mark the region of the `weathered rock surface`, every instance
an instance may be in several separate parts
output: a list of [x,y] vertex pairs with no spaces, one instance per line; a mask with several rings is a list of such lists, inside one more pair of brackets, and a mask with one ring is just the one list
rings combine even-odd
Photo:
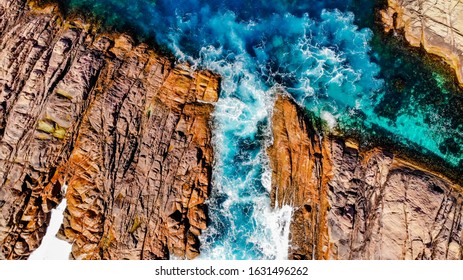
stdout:
[[209,123],[213,105],[218,97],[218,78],[207,71],[194,72],[185,65],[173,65],[168,59],[161,57],[144,45],[135,46],[129,37],[95,34],[90,26],[78,21],[66,22],[52,8],[30,10],[23,0],[0,0],[0,249],[0,259],[25,259],[39,246],[50,219],[50,212],[62,198],[61,190],[64,184],[68,184],[65,220],[59,235],[73,244],[71,258],[80,259],[164,259],[172,255],[183,258],[193,258],[199,254],[199,235],[206,226],[206,208],[204,202],[209,193],[213,155],[210,142],[211,134]]
[[388,8],[381,12],[382,20],[385,26],[386,33],[392,30],[403,30],[407,40],[411,45],[416,47],[423,46],[425,50],[433,54],[443,57],[455,70],[460,84],[463,86],[463,2],[456,0],[388,0]]
[[355,143],[318,135],[316,125],[300,111],[294,103],[285,97],[279,97],[275,105],[273,120],[274,143],[268,150],[273,171],[272,182],[272,204],[280,206],[287,204],[294,206],[295,210],[292,218],[289,257],[295,259],[462,259],[463,199],[461,187],[440,176],[406,162],[385,151],[378,149],[360,152]]

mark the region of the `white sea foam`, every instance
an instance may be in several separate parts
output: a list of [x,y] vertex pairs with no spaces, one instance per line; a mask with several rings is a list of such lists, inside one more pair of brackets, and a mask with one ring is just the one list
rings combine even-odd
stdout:
[[[67,200],[64,198],[58,206],[54,209],[52,211],[50,223],[47,229],[46,235],[45,235],[39,248],[37,249],[30,255],[29,260],[65,260],[69,259],[70,254],[72,245],[65,241],[58,239],[56,235],[63,221],[63,213],[67,205]],[[62,192],[65,193],[66,191],[67,185],[64,185]]]
[[286,205],[282,206],[284,207],[271,209],[269,208],[265,208],[262,214],[266,217],[265,221],[269,227],[270,235],[269,241],[273,241],[271,243],[263,244],[263,250],[265,254],[270,256],[274,254],[274,258],[280,260],[284,260],[288,258],[288,251],[290,244],[289,235],[290,237],[290,227],[293,211],[293,207]]
[[322,111],[320,115],[321,119],[325,121],[327,124],[329,129],[332,130],[336,127],[337,123],[337,119],[334,115],[329,112],[325,111]]

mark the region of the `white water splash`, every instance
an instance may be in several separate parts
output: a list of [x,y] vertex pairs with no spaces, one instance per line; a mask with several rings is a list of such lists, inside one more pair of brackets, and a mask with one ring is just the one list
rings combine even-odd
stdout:
[[[72,245],[65,241],[58,239],[56,235],[62,223],[64,218],[63,213],[65,209],[68,201],[64,198],[60,204],[56,208],[52,210],[51,220],[46,233],[39,248],[37,249],[30,255],[29,260],[68,260],[71,250]],[[67,192],[66,191],[67,185],[63,185],[63,193]]]
[[285,205],[281,208],[271,208],[267,206],[262,209],[257,214],[255,218],[258,219],[262,219],[266,226],[264,236],[260,236],[254,235],[249,238],[258,243],[262,248],[262,252],[271,259],[280,260],[285,260],[288,258],[288,254],[290,243],[289,237],[291,220],[293,212],[293,208],[289,205]]
[[[290,228],[293,211],[293,207],[289,205],[284,205],[280,208],[277,207],[271,208],[267,199],[263,205],[263,209],[259,211],[255,218],[257,219],[261,218],[267,227],[267,237],[264,242],[261,241],[264,254],[268,256],[273,256],[274,259],[279,260],[284,260],[288,259],[288,255],[290,244],[289,235],[290,237]],[[270,165],[269,159],[266,153],[263,161],[264,169],[261,180],[263,185],[270,193],[272,188],[271,184],[272,172]],[[273,136],[269,128],[270,139],[269,144],[273,141]],[[279,205],[277,200],[274,205]],[[267,145],[264,150],[268,149]],[[272,110],[271,114],[273,114]]]
[[330,130],[332,131],[337,125],[337,119],[334,115],[329,112],[325,111],[322,111],[320,115],[321,119],[325,121],[329,129]]

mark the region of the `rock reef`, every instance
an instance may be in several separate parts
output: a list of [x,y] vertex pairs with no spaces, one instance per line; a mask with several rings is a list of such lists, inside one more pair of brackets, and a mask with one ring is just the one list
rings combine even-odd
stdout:
[[463,3],[458,0],[388,0],[388,9],[381,11],[381,16],[386,32],[393,30],[403,30],[406,40],[413,46],[418,47],[422,46],[427,52],[441,56],[455,70],[460,85],[463,86]]
[[322,135],[320,125],[306,115],[289,98],[280,96],[275,103],[272,127],[274,138],[273,144],[268,150],[272,171],[272,202],[273,206],[292,205],[294,209],[291,226],[289,258],[297,259],[462,259],[463,202],[462,188],[447,179],[401,159],[393,154],[380,149],[361,150],[355,142]]
[[193,258],[199,254],[199,235],[206,227],[207,210],[204,202],[209,194],[213,156],[210,123],[213,104],[218,98],[219,78],[208,71],[195,72],[186,65],[176,65],[153,51],[146,45],[135,45],[129,36],[96,34],[92,27],[78,20],[64,21],[54,5],[41,9],[30,9],[25,0],[0,0],[0,249],[0,259],[25,259],[40,245],[50,219],[50,211],[61,201],[64,184],[68,186],[66,196],[68,202],[63,225],[58,235],[72,244],[71,259],[166,259],[170,257]]

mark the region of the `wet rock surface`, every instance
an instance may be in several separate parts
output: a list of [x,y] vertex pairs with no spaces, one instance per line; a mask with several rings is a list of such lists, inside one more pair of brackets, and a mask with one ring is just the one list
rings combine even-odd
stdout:
[[462,259],[462,205],[463,199],[460,186],[454,184],[442,176],[430,172],[381,149],[362,151],[355,142],[336,139],[319,133],[318,125],[300,111],[294,103],[285,97],[279,97],[275,104],[273,123],[274,142],[268,151],[273,172],[272,177],[272,203],[277,206],[289,204],[295,207],[291,225],[289,257],[293,259]]
[[90,26],[78,20],[64,21],[53,6],[31,10],[24,1],[0,0],[0,259],[26,259],[40,244],[50,219],[50,211],[61,201],[63,184],[69,185],[66,196],[68,203],[63,224],[59,236],[73,244],[71,258],[80,259],[165,259],[170,257],[193,258],[199,254],[199,235],[206,227],[207,208],[204,203],[209,193],[213,156],[211,143],[210,120],[214,102],[218,99],[218,77],[206,71],[195,72],[186,65],[175,65],[167,59],[158,55],[146,45],[135,45],[129,36],[121,35],[114,36],[95,33]]

